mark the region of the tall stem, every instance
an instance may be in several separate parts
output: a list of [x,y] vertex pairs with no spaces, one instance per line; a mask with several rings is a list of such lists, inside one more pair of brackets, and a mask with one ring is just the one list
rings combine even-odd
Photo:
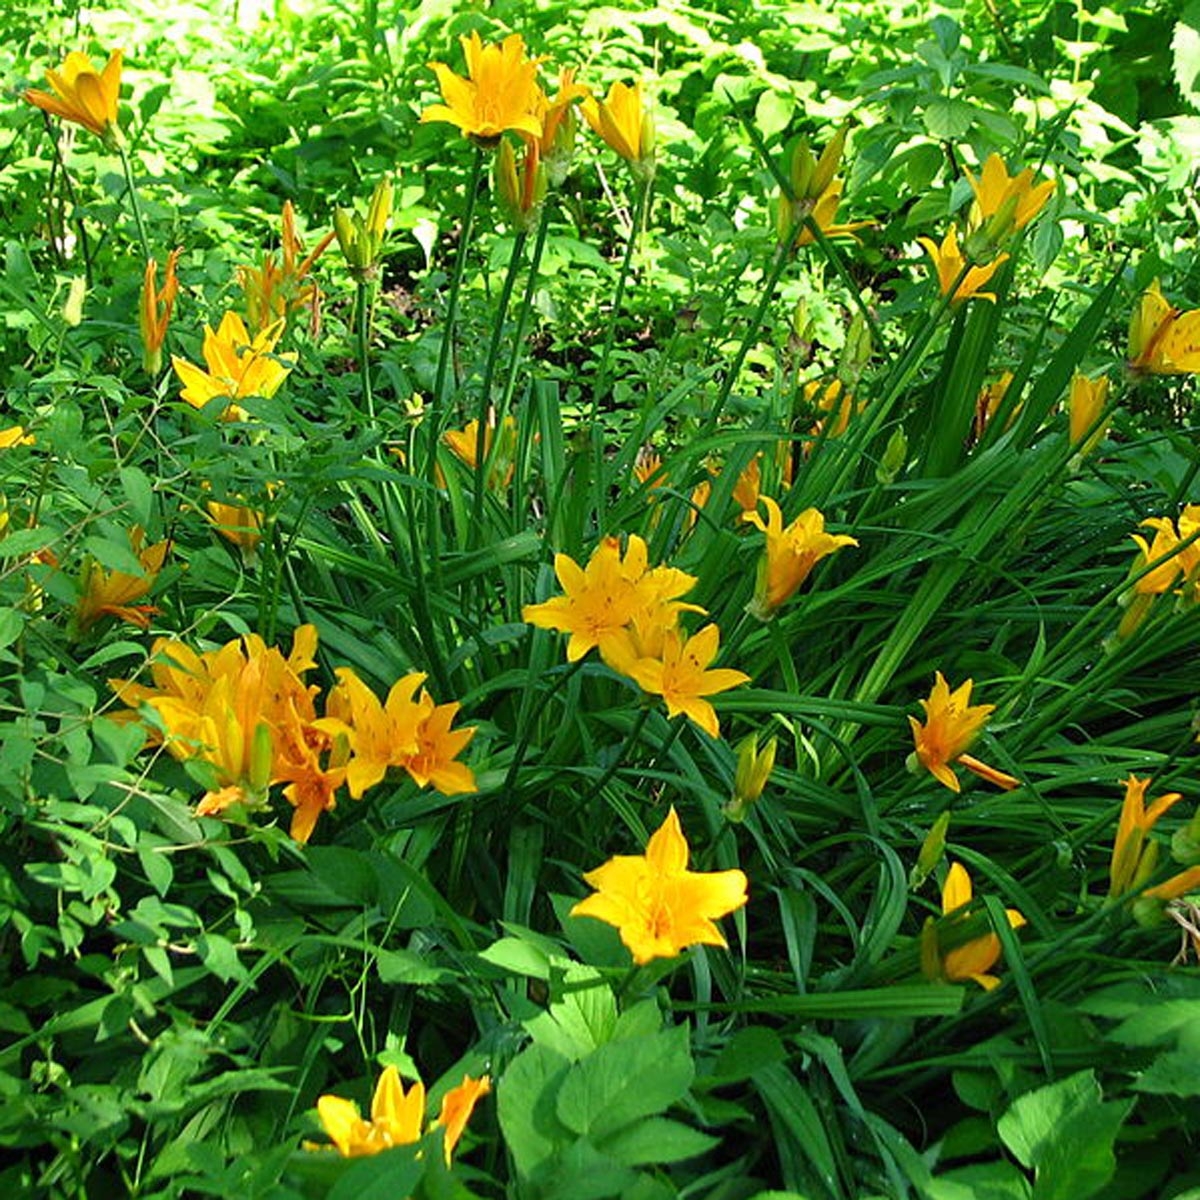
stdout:
[[499,417],[506,415],[509,410],[515,387],[525,332],[535,296],[539,270],[549,228],[550,204],[544,204],[530,262],[527,281],[515,327],[512,352],[510,356],[506,382],[501,401]]
[[152,257],[149,240],[146,233],[136,186],[134,181],[131,163],[124,143],[118,140],[115,145],[121,162],[126,183],[126,188],[134,218],[143,253],[143,258],[147,261]]
[[482,523],[484,493],[490,461],[502,441],[498,415],[496,430],[489,446],[487,436],[492,384],[499,355],[508,308],[522,260],[528,235],[522,230],[516,234],[494,321],[483,377],[477,415],[477,419],[472,520],[468,536],[474,540]]
[[370,347],[371,320],[374,301],[375,283],[368,279],[360,279],[356,286],[355,312],[356,318],[356,342],[358,363],[362,381],[364,405],[373,428],[376,424],[376,415],[371,376]]
[[88,287],[92,287],[93,273],[90,243],[72,179],[64,161],[58,139],[48,115],[43,112],[43,118],[57,164],[62,176],[67,196],[70,202],[84,260],[85,276]]

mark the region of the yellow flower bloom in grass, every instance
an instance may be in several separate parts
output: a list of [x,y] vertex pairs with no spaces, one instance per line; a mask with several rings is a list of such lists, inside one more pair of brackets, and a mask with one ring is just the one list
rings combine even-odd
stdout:
[[1035,183],[1032,168],[1025,168],[1015,176],[1010,176],[1003,159],[994,152],[985,161],[978,180],[968,168],[965,172],[975,196],[971,222],[973,227],[982,227],[994,243],[1004,237],[1009,231],[1022,229],[1034,219],[1053,195],[1057,185],[1053,178]]
[[603,100],[590,95],[583,99],[581,108],[585,118],[592,129],[608,146],[629,163],[636,173],[646,177],[653,174],[655,149],[655,129],[652,117],[643,105],[642,84],[638,79],[631,86],[619,81],[612,84]]
[[1156,279],[1142,296],[1131,317],[1128,342],[1128,366],[1131,371],[1155,374],[1200,374],[1200,309],[1184,312],[1168,303],[1161,293],[1159,283]]
[[481,146],[492,148],[507,129],[539,139],[543,132],[542,122],[537,114],[541,90],[536,79],[539,59],[527,59],[524,40],[520,34],[511,34],[498,45],[484,45],[476,31],[461,38],[469,77],[465,80],[440,61],[427,64],[437,76],[444,103],[429,106],[421,114],[420,122],[448,122],[458,127]]
[[[989,991],[999,985],[999,978],[990,972],[1000,958],[1002,951],[999,937],[993,932],[944,952],[941,956],[940,972],[943,979],[952,982],[974,981]],[[960,863],[953,863],[948,872],[941,896],[943,915],[949,915],[969,904],[973,897],[972,882],[966,869]],[[1005,909],[1010,928],[1020,928],[1027,923],[1023,915],[1016,909]]]
[[157,261],[151,257],[146,264],[139,306],[139,324],[143,347],[143,366],[148,374],[157,377],[162,365],[162,351],[179,285],[176,275],[176,263],[182,251],[179,247],[168,253],[161,292],[157,286]]
[[108,142],[118,135],[118,111],[123,52],[119,49],[112,52],[104,68],[97,73],[88,55],[76,51],[70,52],[60,70],[48,69],[45,75],[53,94],[31,88],[25,91],[23,98],[46,112],[82,126]]
[[[413,1144],[421,1139],[424,1125],[425,1089],[420,1080],[415,1081],[406,1094],[396,1067],[388,1066],[381,1076],[372,1099],[370,1121],[363,1118],[357,1104],[333,1095],[322,1095],[317,1102],[318,1117],[336,1149],[344,1157],[370,1156],[398,1146]],[[477,1079],[465,1076],[462,1084],[446,1093],[439,1116],[428,1128],[442,1127],[444,1131],[444,1148],[447,1165],[477,1102],[490,1091],[490,1076]],[[312,1143],[305,1143],[305,1149],[318,1150],[325,1148]]]
[[638,966],[659,958],[671,958],[693,944],[728,946],[715,921],[743,906],[747,900],[747,877],[737,869],[708,873],[687,871],[689,848],[673,806],[662,826],[650,837],[644,856],[616,856],[583,877],[596,893],[574,905],[571,916],[590,916],[614,926]]
[[[804,222],[806,217],[818,228],[823,236],[830,240],[848,236],[857,242],[856,231],[874,224],[869,219],[844,223],[836,222],[844,184],[840,179],[834,179],[815,200],[806,202],[793,202],[781,194],[777,200],[776,216],[777,234],[782,243],[793,223]],[[809,224],[803,223],[800,228],[793,244],[796,249],[815,243],[816,236]]]
[[300,309],[308,307],[315,323],[319,300],[319,290],[316,284],[306,280],[314,265],[336,235],[332,230],[324,235],[309,254],[303,257],[303,244],[296,231],[294,208],[289,199],[283,205],[280,262],[272,251],[264,254],[260,267],[244,265],[237,267],[237,275],[245,297],[249,328],[258,334]]
[[1183,797],[1180,793],[1165,793],[1146,805],[1146,793],[1151,782],[1149,777],[1140,779],[1132,775],[1123,783],[1126,789],[1114,842],[1110,865],[1110,885],[1108,895],[1110,900],[1120,899],[1147,881],[1154,872],[1158,855],[1158,843],[1146,841],[1150,831],[1161,817]]
[[833,535],[825,531],[823,514],[815,508],[806,509],[785,530],[779,505],[771,497],[762,495],[759,502],[767,509],[768,519],[765,524],[758,512],[744,512],[741,520],[754,524],[766,537],[765,553],[760,561],[755,596],[746,611],[765,621],[804,584],[817,562],[847,546],[858,546],[856,539],[846,535]]
[[[1009,255],[1000,254],[985,266],[972,266],[963,273],[968,264],[959,246],[956,231],[952,226],[939,246],[932,239],[924,237],[917,239],[930,257],[938,277],[940,293],[945,297],[955,288],[950,304],[956,305],[972,298],[986,299],[995,302],[995,294],[978,290],[985,286]],[[953,287],[961,275],[957,288]]]
[[154,605],[135,603],[151,591],[161,570],[170,547],[169,539],[145,547],[144,531],[139,525],[128,530],[129,547],[141,567],[141,573],[135,574],[115,569],[106,569],[90,555],[85,558],[80,581],[80,595],[76,604],[74,618],[80,633],[85,632],[104,616],[112,616],[144,629],[149,627],[151,617],[160,610]]
[[389,768],[403,768],[419,786],[433,785],[444,796],[474,792],[476,784],[472,770],[455,760],[473,738],[476,728],[450,729],[461,706],[456,702],[437,706],[424,690],[416,694],[427,676],[421,673],[409,673],[393,685],[384,704],[350,668],[337,669],[338,684],[329,695],[324,718],[316,724],[326,734],[345,737],[351,753],[345,773],[351,797],[358,800],[366,790],[383,780]]
[[25,432],[23,426],[17,425],[0,431],[0,449],[7,449],[19,445],[27,445],[34,444],[36,440],[34,436]]
[[555,572],[565,594],[539,604],[525,605],[521,617],[532,625],[571,634],[567,649],[568,661],[575,662],[596,646],[604,656],[621,641],[620,632],[630,626],[636,615],[650,606],[660,610],[669,625],[685,606],[676,601],[696,584],[695,577],[665,566],[649,568],[646,542],[636,535],[631,535],[623,558],[618,538],[605,536],[583,569],[564,553],[555,554]]
[[719,628],[711,623],[690,637],[677,628],[669,628],[663,633],[661,649],[655,657],[634,657],[627,648],[630,643],[618,644],[619,648],[606,659],[612,667],[635,681],[647,693],[661,695],[666,702],[669,718],[685,714],[711,737],[720,737],[719,723],[714,709],[705,697],[723,692],[750,680],[750,676],[735,669],[707,669],[719,651]]
[[1071,444],[1076,447],[1081,457],[1087,454],[1098,445],[1107,430],[1108,420],[1098,424],[1099,419],[1107,404],[1110,382],[1106,375],[1092,378],[1077,372],[1073,377],[1070,385],[1068,405],[1069,415],[1069,435]]
[[1018,786],[1019,780],[979,761],[966,752],[986,723],[994,709],[994,705],[969,705],[973,682],[969,679],[953,692],[939,670],[935,675],[935,684],[928,698],[920,701],[927,719],[923,724],[913,716],[908,717],[914,738],[916,760],[942,783],[955,792],[961,791],[958,779],[950,764],[956,761],[981,777],[1007,790]]
[[1125,610],[1117,630],[1118,639],[1126,639],[1138,629],[1152,608],[1155,597],[1171,589],[1182,575],[1181,595],[1184,603],[1193,603],[1200,599],[1200,539],[1181,546],[1200,529],[1200,505],[1187,505],[1181,513],[1177,525],[1170,518],[1154,517],[1141,522],[1142,526],[1155,530],[1153,541],[1149,542],[1139,534],[1130,535],[1140,549],[1130,569],[1131,577],[1140,574],[1150,562],[1164,559],[1159,564],[1136,580],[1120,600]]
[[[518,430],[515,416],[506,416],[501,424],[499,442],[493,455],[496,430],[494,414],[483,432],[484,456],[492,458],[492,465],[488,475],[487,486],[493,489],[506,488],[511,481],[514,473]],[[444,442],[456,457],[473,471],[477,469],[478,462],[479,422],[474,418],[461,430],[447,430],[443,435]]]
[[206,508],[215,532],[241,549],[248,560],[252,562],[261,541],[263,513],[242,505],[230,504],[211,500],[206,502]]
[[219,396],[231,401],[221,416],[226,420],[244,419],[247,413],[233,401],[249,397],[272,398],[296,362],[295,353],[276,355],[272,353],[284,329],[283,320],[277,321],[251,338],[241,317],[231,311],[225,314],[216,332],[206,325],[203,351],[207,372],[178,356],[172,356],[172,365],[184,386],[180,393],[181,399],[200,410]]

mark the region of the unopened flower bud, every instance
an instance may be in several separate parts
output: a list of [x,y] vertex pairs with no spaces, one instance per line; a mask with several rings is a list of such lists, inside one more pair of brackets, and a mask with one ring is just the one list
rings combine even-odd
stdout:
[[760,753],[758,749],[758,734],[751,734],[741,742],[738,748],[738,759],[732,795],[724,810],[727,819],[736,823],[742,821],[751,807],[760,797],[775,764],[777,745],[777,737],[770,737]]
[[946,837],[951,818],[951,812],[947,809],[938,816],[922,843],[917,862],[910,873],[909,884],[912,889],[919,888],[936,867],[944,852]]
[[877,482],[887,485],[893,483],[903,469],[907,459],[908,449],[907,437],[902,427],[897,427],[891,435],[876,470]]

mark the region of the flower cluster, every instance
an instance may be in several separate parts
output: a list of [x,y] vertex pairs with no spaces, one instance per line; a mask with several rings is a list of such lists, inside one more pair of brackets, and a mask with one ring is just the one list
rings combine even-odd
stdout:
[[1057,186],[1054,179],[1035,181],[1032,169],[1025,168],[1012,177],[1000,156],[993,153],[985,162],[978,178],[967,170],[967,177],[975,197],[967,222],[965,249],[960,247],[957,230],[952,225],[940,244],[927,237],[918,239],[933,263],[941,294],[954,306],[974,297],[995,301],[995,294],[981,290],[1009,257],[1008,253],[997,253],[998,248],[1030,223],[1046,205]]
[[683,611],[704,612],[700,607],[679,600],[697,583],[693,576],[667,566],[649,567],[646,542],[631,534],[624,557],[617,537],[604,537],[584,569],[563,553],[555,555],[555,572],[565,594],[523,608],[523,620],[538,627],[570,633],[566,657],[574,663],[596,647],[609,668],[634,680],[646,692],[664,697],[670,717],[685,713],[712,737],[719,737],[719,723],[711,704],[705,698],[748,681],[749,676],[735,669],[708,669],[719,649],[719,628],[712,623],[689,637],[678,623]]
[[470,741],[474,729],[450,730],[458,704],[436,706],[424,691],[414,696],[425,676],[411,674],[397,684],[384,707],[347,667],[338,671],[339,683],[325,702],[325,716],[317,716],[318,686],[305,683],[304,675],[316,665],[317,629],[307,624],[296,630],[288,656],[252,633],[216,649],[199,653],[175,639],[158,639],[152,649],[150,686],[131,680],[110,680],[110,685],[128,709],[123,718],[130,721],[142,705],[154,712],[166,748],[175,758],[198,765],[209,785],[196,810],[202,815],[219,815],[234,804],[262,807],[272,786],[285,783],[283,794],[294,810],[290,832],[297,841],[307,842],[321,813],[335,808],[335,794],[345,783],[354,799],[383,778],[389,766],[401,767],[421,786],[431,784],[446,795],[475,789],[471,770],[453,759]]

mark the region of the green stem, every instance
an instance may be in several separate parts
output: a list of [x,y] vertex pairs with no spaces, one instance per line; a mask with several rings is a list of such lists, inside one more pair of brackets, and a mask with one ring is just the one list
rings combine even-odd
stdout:
[[[476,146],[467,188],[466,203],[459,246],[448,300],[433,396],[434,413],[438,415],[445,400],[444,387],[452,356],[453,337],[459,298],[471,241],[478,188],[485,151]],[[441,432],[440,423],[436,418],[433,423],[433,449],[436,450],[437,438]]]
[[493,325],[492,334],[486,359],[477,415],[474,491],[472,507],[472,520],[468,536],[474,539],[482,525],[483,500],[488,470],[502,440],[499,414],[491,447],[486,443],[492,384],[499,355],[507,313],[523,256],[528,234],[522,229],[516,234]]
[[72,213],[78,234],[85,267],[85,277],[89,290],[92,286],[93,274],[90,244],[74,185],[62,155],[60,146],[48,114],[44,113],[42,115],[58,168],[62,175],[65,189],[72,208]]
[[730,365],[717,398],[700,431],[698,440],[702,440],[714,431],[733,388],[749,350],[756,340],[768,306],[791,256],[785,247],[790,245],[795,235],[795,226],[784,243],[776,246],[773,261],[757,306],[733,361]]
[[119,139],[115,145],[122,165],[126,183],[126,188],[145,260],[149,261],[152,255],[142,216],[139,198],[133,175],[131,163],[124,145]]
[[644,182],[639,197],[621,265],[610,320],[597,370],[593,393],[592,414],[592,425],[596,422],[599,400],[607,381],[608,363],[614,343],[617,324],[620,316],[634,251],[648,213],[652,186],[652,177]]
[[355,312],[356,318],[356,344],[359,369],[361,373],[364,404],[372,427],[376,426],[376,415],[371,377],[370,352],[371,323],[375,285],[372,280],[360,279],[356,286]]
[[[510,795],[514,786],[518,772],[523,763],[529,745],[531,734],[528,717],[528,706],[523,704],[519,719],[516,749],[499,794],[506,796]],[[584,664],[585,659],[578,659],[561,672],[540,703],[540,709],[546,709],[556,694],[578,671]],[[526,694],[532,696],[532,689]]]
[[517,319],[505,386],[498,415],[501,419],[509,410],[515,387],[525,332],[532,309],[539,274],[540,264],[548,234],[550,207],[547,203],[543,209],[530,262],[528,276]]
[[640,709],[621,747],[605,770],[576,806],[578,811],[586,813],[593,799],[600,794],[623,764],[625,759],[636,743],[650,715],[650,707],[645,703]]

